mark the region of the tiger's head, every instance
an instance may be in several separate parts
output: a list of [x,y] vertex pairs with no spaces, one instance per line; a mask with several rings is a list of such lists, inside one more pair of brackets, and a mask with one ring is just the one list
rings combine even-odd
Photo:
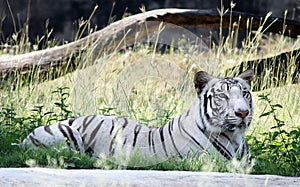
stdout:
[[229,77],[221,78],[215,78],[211,76],[207,73],[202,71],[196,73],[194,80],[195,86],[198,96],[200,100],[200,107],[201,119],[205,126],[205,128],[209,128],[210,131],[215,132],[233,132],[237,130],[241,131],[245,131],[249,126],[252,120],[253,114],[253,107],[252,96],[250,92],[250,84],[254,77],[252,70],[247,70],[239,75],[238,77],[233,78]]

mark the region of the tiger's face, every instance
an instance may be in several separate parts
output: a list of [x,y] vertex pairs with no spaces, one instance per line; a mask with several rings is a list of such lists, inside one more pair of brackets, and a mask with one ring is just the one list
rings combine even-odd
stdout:
[[233,132],[237,130],[246,130],[249,126],[252,120],[253,114],[253,106],[252,97],[250,91],[250,82],[253,78],[253,72],[249,70],[234,78],[213,78],[205,72],[198,72],[195,77],[195,86],[202,105],[201,115],[205,123],[211,131],[215,131],[222,132],[226,131]]

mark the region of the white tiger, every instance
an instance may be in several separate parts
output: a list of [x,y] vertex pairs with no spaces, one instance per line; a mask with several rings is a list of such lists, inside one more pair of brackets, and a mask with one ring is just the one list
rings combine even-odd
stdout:
[[146,126],[132,120],[123,117],[104,115],[93,115],[69,119],[46,126],[35,129],[21,144],[24,148],[30,146],[36,147],[40,145],[49,146],[63,142],[64,138],[68,139],[72,147],[75,147],[82,152],[90,152],[95,156],[115,157],[124,154],[131,155],[138,151],[140,155],[146,157],[169,158],[176,155],[182,157],[192,152],[201,153],[217,153],[225,160],[229,160],[235,157],[245,158],[249,159],[250,155],[248,145],[244,135],[252,120],[253,114],[253,106],[252,97],[250,91],[250,83],[253,78],[253,71],[247,70],[235,78],[226,77],[224,78],[213,78],[208,73],[201,71],[195,74],[194,82],[197,95],[195,102],[182,114],[174,118],[166,124],[158,128]]

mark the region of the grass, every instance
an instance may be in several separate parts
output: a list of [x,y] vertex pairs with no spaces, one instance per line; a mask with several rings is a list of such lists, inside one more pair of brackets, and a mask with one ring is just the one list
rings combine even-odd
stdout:
[[[105,159],[94,159],[87,155],[83,155],[73,150],[58,147],[54,150],[44,148],[37,151],[30,150],[22,150],[11,143],[18,143],[30,133],[34,128],[73,116],[101,113],[106,113],[125,116],[153,126],[160,126],[176,115],[184,111],[194,99],[195,95],[192,80],[193,74],[199,69],[204,70],[214,75],[223,75],[226,69],[233,66],[243,60],[271,56],[288,49],[295,49],[300,47],[299,39],[294,40],[278,35],[267,35],[262,31],[256,32],[254,37],[248,36],[245,41],[245,45],[240,49],[236,48],[233,41],[238,31],[232,31],[230,36],[222,42],[222,46],[213,46],[208,50],[202,50],[186,41],[180,41],[183,45],[176,49],[171,47],[168,53],[160,53],[152,46],[136,43],[136,47],[125,49],[121,52],[108,55],[103,54],[94,65],[59,78],[41,83],[32,82],[29,80],[24,86],[4,87],[0,90],[0,136],[1,140],[0,161],[0,167],[32,167],[36,166],[60,168],[90,168],[113,169],[145,169],[238,172],[261,174],[274,174],[294,176],[300,176],[300,144],[300,99],[300,84],[293,85],[288,82],[282,83],[283,86],[253,93],[255,106],[255,114],[253,122],[247,134],[255,164],[251,169],[242,167],[241,163],[235,160],[225,163],[216,158],[200,158],[196,156],[182,159],[175,158],[153,165],[142,167],[126,167]],[[23,49],[23,43],[12,37],[22,50],[18,51],[12,51],[11,55],[29,51]],[[8,49],[2,49],[0,53],[9,53]],[[295,64],[295,58],[291,58],[290,64]],[[272,83],[271,78],[266,76],[266,80]],[[86,63],[83,57],[81,63]],[[132,162],[138,162],[134,158]],[[50,47],[45,44],[44,48]]]

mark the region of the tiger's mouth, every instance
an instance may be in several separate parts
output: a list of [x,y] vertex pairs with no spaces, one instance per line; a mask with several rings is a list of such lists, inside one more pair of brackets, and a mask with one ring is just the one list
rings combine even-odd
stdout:
[[224,125],[223,126],[226,130],[232,132],[236,130],[236,129],[247,128],[247,124],[243,121],[242,120],[239,124],[231,123],[227,123]]

